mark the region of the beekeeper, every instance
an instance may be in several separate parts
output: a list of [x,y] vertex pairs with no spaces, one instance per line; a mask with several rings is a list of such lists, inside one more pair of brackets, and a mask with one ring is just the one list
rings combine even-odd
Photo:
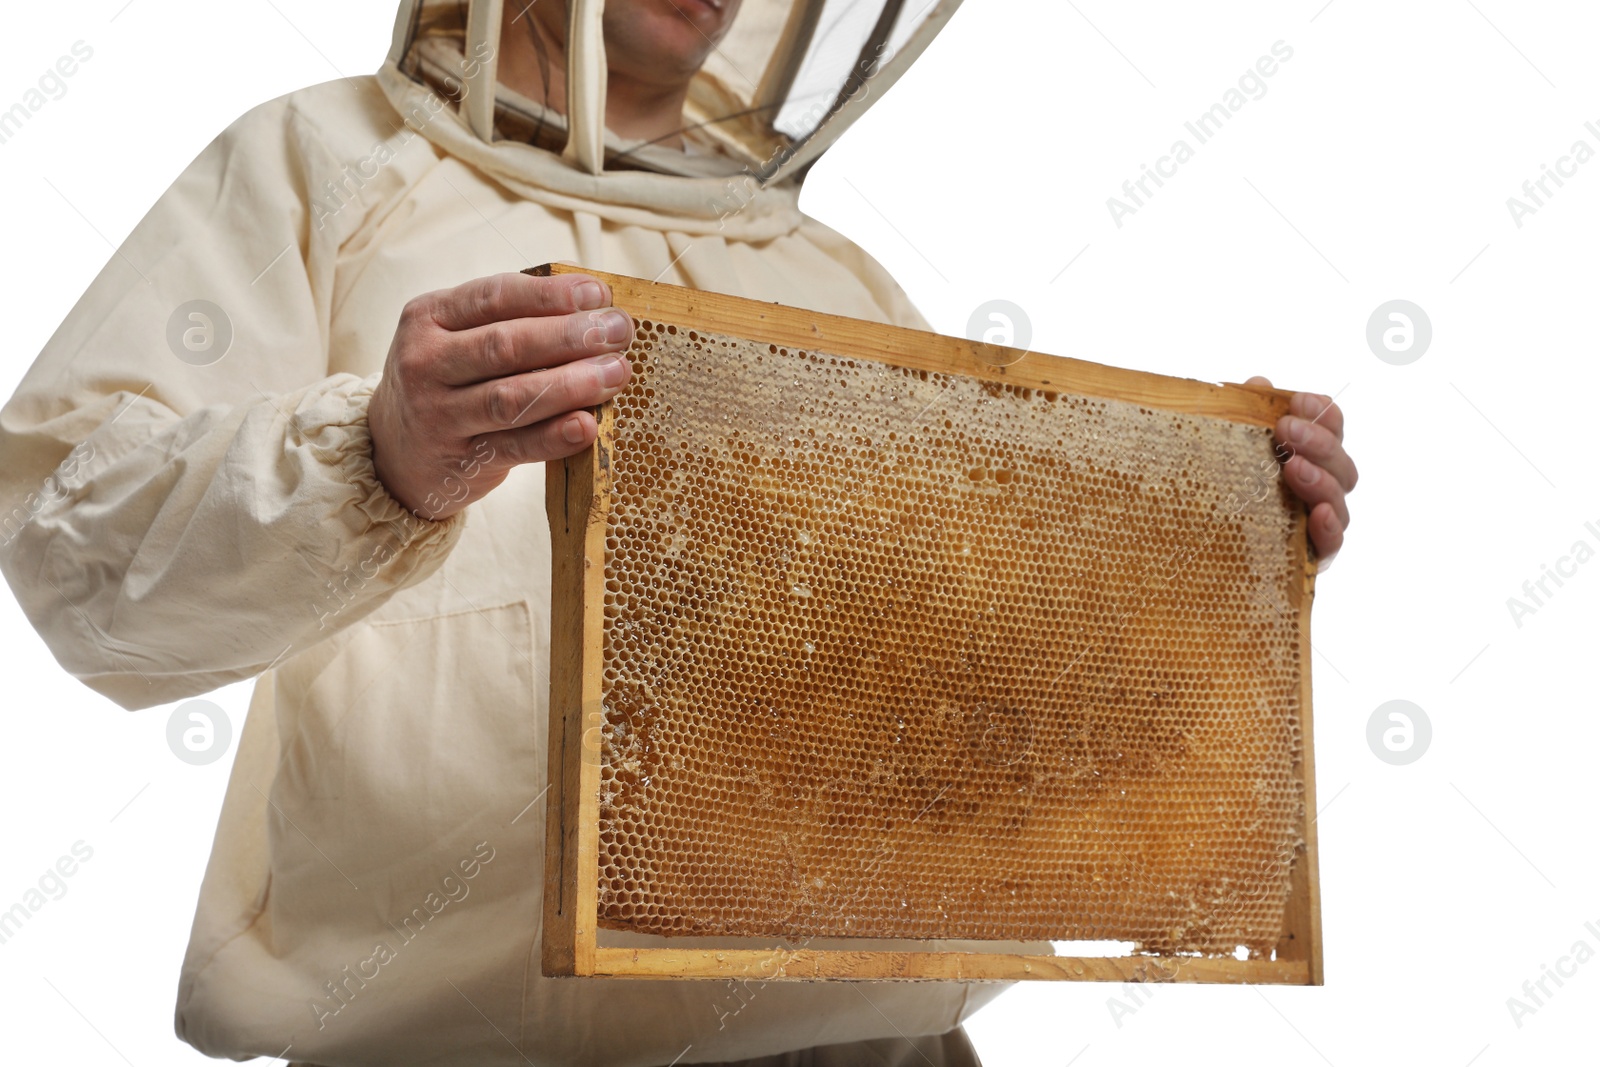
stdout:
[[[589,410],[625,385],[631,324],[599,283],[572,275],[541,280],[510,272],[552,260],[904,326],[925,325],[892,279],[861,249],[797,209],[803,171],[913,60],[960,2],[744,0],[542,0],[405,0],[383,70],[299,91],[250,111],[203,151],[134,230],[43,351],[0,416],[0,500],[30,502],[0,517],[0,565],[24,609],[65,669],[129,710],[164,704],[256,677],[179,984],[175,1027],[182,1038],[211,1056],[283,1056],[318,1065],[663,1065],[761,1059],[762,1063],[976,1063],[959,1023],[1000,991],[997,985],[672,982],[542,978],[539,966],[550,561],[541,462],[586,448],[597,430]],[[1354,470],[1339,444],[1340,414],[1320,397],[1301,396],[1279,435],[1298,451],[1285,475],[1314,507],[1311,532],[1325,556],[1339,548]]]

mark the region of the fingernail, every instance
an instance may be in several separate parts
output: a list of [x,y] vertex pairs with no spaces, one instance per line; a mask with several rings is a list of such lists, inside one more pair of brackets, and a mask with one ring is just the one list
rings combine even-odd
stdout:
[[1308,486],[1315,484],[1318,480],[1320,476],[1320,471],[1314,464],[1308,463],[1302,463],[1300,470],[1299,479],[1302,483]]
[[577,310],[594,310],[605,306],[608,302],[607,295],[604,289],[598,282],[590,281],[585,281],[575,287],[574,294]]
[[567,443],[575,445],[581,443],[585,440],[586,434],[582,421],[578,416],[572,415],[561,426],[561,435]]
[[632,336],[632,321],[624,312],[614,309],[591,315],[592,330],[588,331],[589,336],[599,331],[606,344],[618,344],[626,341]]
[[1309,433],[1309,425],[1298,418],[1291,418],[1288,423],[1287,434],[1293,443],[1302,445],[1306,443]]
[[600,368],[602,382],[606,388],[615,388],[621,386],[628,378],[630,369],[627,359],[620,355],[606,355],[592,358],[588,361]]

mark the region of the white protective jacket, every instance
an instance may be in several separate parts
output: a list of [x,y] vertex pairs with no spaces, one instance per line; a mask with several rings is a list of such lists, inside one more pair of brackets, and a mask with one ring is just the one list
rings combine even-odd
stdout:
[[[865,104],[858,98],[775,158],[736,137],[708,140],[700,158],[767,165],[766,181],[668,174],[672,151],[638,153],[657,170],[607,168],[618,147],[602,127],[604,70],[596,0],[573,0],[571,132],[564,154],[498,138],[483,88],[492,86],[498,2],[401,4],[392,54],[380,74],[314,86],[251,110],[206,148],[143,219],[51,339],[0,416],[0,564],[20,603],[65,669],[127,709],[153,707],[256,677],[179,984],[175,1026],[183,1039],[213,1056],[281,1055],[321,1064],[638,1065],[731,1060],[817,1044],[948,1031],[1001,988],[994,985],[674,982],[543,978],[539,969],[550,564],[541,466],[522,466],[485,499],[438,525],[409,516],[375,479],[365,415],[403,304],[414,295],[553,260],[918,328],[924,323],[892,280],[859,247],[798,211],[798,172]],[[874,93],[914,56],[955,5],[944,0],[877,75]],[[449,68],[453,54],[464,104],[447,103],[418,72]]]

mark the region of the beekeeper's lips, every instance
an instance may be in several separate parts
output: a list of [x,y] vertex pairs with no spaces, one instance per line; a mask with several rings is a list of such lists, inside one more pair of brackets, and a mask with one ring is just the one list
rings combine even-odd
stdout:
[[664,0],[667,4],[704,31],[712,35],[723,28],[730,5],[724,0]]

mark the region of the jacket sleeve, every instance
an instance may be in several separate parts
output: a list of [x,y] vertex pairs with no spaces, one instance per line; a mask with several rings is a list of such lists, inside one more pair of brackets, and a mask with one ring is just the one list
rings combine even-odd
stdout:
[[250,677],[367,615],[398,590],[434,572],[459,536],[465,511],[438,524],[410,515],[375,477],[365,412],[378,377],[332,371],[340,359],[328,343],[336,256],[364,210],[354,197],[341,214],[312,199],[340,182],[340,168],[308,117],[281,100],[249,112],[202,152],[134,230],[61,325],[0,414],[0,568],[30,620],[65,670],[130,710],[172,701]]

